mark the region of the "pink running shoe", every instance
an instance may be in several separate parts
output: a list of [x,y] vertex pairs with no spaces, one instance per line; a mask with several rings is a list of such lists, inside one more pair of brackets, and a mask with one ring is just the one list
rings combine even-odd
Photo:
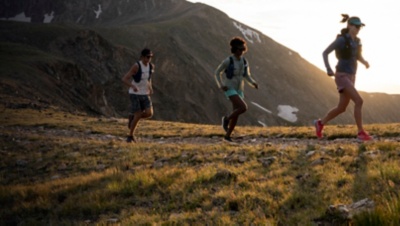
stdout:
[[367,132],[363,130],[364,131],[361,131],[358,133],[357,138],[359,141],[366,141],[373,140],[373,136],[372,138]]
[[316,135],[320,140],[323,136],[322,131],[324,126],[321,122],[320,118],[319,120],[314,120],[314,123],[316,131]]

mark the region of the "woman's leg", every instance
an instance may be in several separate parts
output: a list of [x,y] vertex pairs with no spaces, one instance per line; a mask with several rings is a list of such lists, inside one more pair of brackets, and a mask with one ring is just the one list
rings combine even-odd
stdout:
[[[346,109],[350,101],[350,97],[343,91],[342,93],[341,91],[339,98],[339,102],[337,106],[329,111],[321,120],[321,123],[324,125],[328,122],[336,117],[340,114],[346,111]],[[344,89],[345,90],[348,88]]]
[[228,137],[230,137],[237,123],[239,115],[247,111],[247,105],[239,95],[234,95],[229,97],[233,107],[233,111],[227,118],[229,121],[229,127],[227,132],[225,136]]
[[347,88],[343,91],[347,97],[351,99],[354,103],[355,104],[354,109],[354,116],[355,120],[358,130],[358,132],[363,131],[362,118],[362,110],[363,100],[361,96],[360,96],[358,92],[353,86]]

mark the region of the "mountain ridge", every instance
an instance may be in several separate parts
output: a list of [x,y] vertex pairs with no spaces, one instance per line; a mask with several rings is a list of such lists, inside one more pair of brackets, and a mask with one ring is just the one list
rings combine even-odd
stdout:
[[[35,76],[39,76],[47,88],[58,83],[59,95],[52,94],[51,88],[41,89],[39,83],[35,90],[14,79],[16,73],[28,81],[32,78],[18,68],[12,68],[5,52],[2,57],[4,74],[8,81],[13,80],[16,86],[32,91],[24,96],[28,101],[33,96],[39,96],[42,101],[63,106],[72,110],[77,109],[110,116],[127,116],[128,103],[127,92],[120,79],[134,61],[138,59],[138,54],[143,47],[150,47],[155,54],[156,72],[153,81],[155,93],[153,97],[155,119],[201,123],[219,123],[220,117],[230,111],[231,107],[215,84],[213,73],[216,67],[229,53],[228,40],[234,36],[242,36],[248,40],[249,52],[245,55],[249,62],[253,76],[259,83],[260,90],[254,90],[247,86],[245,92],[249,110],[240,120],[240,124],[259,125],[307,125],[315,118],[323,116],[329,109],[337,104],[338,97],[334,83],[325,73],[305,60],[296,52],[276,42],[262,33],[228,17],[225,13],[204,4],[173,0],[167,1],[123,1],[90,0],[80,3],[76,1],[53,1],[53,17],[52,23],[26,23],[6,21],[0,21],[2,36],[0,40],[3,46],[11,44],[21,47],[26,46],[42,51],[49,59],[62,59],[57,63],[49,64],[49,60],[43,58],[33,61],[16,57],[11,61],[34,67]],[[364,120],[367,123],[399,122],[400,95],[391,95],[360,92],[364,99]],[[9,11],[32,15],[35,8],[38,15],[44,12],[51,14],[46,6],[50,1],[42,0],[35,7],[19,0],[22,11],[14,9]],[[354,123],[350,106],[348,111],[331,123]],[[125,2],[130,4],[123,6],[124,14],[118,17],[118,8]],[[102,11],[97,20],[94,11],[100,3]],[[65,79],[66,83],[57,82],[54,76]],[[8,85],[3,78],[2,86]],[[12,91],[5,94],[13,97]],[[70,100],[62,102],[64,96]],[[5,17],[1,10],[0,17]],[[13,90],[12,85],[6,90]],[[74,11],[69,10],[73,5]]]

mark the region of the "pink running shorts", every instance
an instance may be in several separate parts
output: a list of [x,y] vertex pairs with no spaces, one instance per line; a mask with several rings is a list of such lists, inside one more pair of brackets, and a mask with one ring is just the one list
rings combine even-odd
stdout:
[[336,82],[338,92],[341,93],[343,92],[344,88],[351,86],[354,87],[355,81],[355,77],[357,77],[353,74],[350,74],[342,72],[336,72],[335,77],[335,84]]

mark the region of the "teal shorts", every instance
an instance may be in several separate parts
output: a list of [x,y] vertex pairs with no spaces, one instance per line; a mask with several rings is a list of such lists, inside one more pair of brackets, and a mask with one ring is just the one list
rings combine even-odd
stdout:
[[232,89],[228,89],[230,90],[225,91],[225,96],[229,99],[230,96],[238,95],[239,96],[243,99],[244,99],[244,95],[242,91]]

